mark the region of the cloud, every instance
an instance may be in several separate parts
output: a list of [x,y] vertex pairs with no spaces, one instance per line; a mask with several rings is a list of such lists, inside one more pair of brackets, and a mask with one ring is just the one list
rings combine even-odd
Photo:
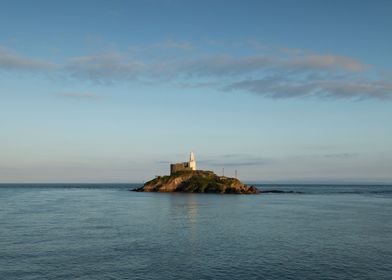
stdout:
[[218,86],[219,86],[223,85],[217,82],[196,82],[192,83],[186,82],[182,82],[184,83],[177,83],[176,86],[180,88],[188,89],[192,89],[209,88],[214,88]]
[[272,163],[273,163],[273,161],[268,159],[246,159],[248,160],[239,161],[225,162],[221,163],[215,162],[217,163],[212,163],[212,165],[219,166],[226,166],[230,167],[243,166],[253,166],[268,165]]
[[[157,81],[171,79],[183,79],[177,84],[186,83],[186,79],[201,79],[206,78],[213,79],[216,84],[216,79],[237,78],[246,75],[265,73],[280,73],[286,75],[290,73],[327,72],[345,71],[352,72],[357,72],[365,70],[367,66],[354,59],[347,57],[328,55],[316,55],[316,54],[296,56],[285,58],[281,58],[270,55],[240,56],[226,55],[203,55],[192,58],[174,59],[163,59],[154,61],[133,58],[121,53],[106,53],[74,58],[70,59],[65,68],[67,72],[76,78],[80,78],[102,83],[117,81],[146,80],[152,80]],[[181,46],[176,43],[170,42],[170,47]],[[207,81],[197,81],[204,84]],[[164,47],[169,43],[164,43]]]
[[155,161],[156,164],[165,164],[166,165],[167,164],[168,165],[172,163],[173,163],[173,162],[162,160],[158,160],[160,161]]
[[158,43],[152,45],[153,48],[168,49],[187,50],[191,50],[195,48],[195,47],[192,43],[185,41],[166,40],[166,41]]
[[356,157],[360,154],[354,153],[336,153],[334,154],[327,154],[323,156],[326,158],[331,158],[346,159]]
[[349,159],[355,158],[361,155],[359,153],[343,152],[341,153],[337,153],[319,154],[301,155],[296,156],[294,157],[296,160],[301,159],[301,160],[306,159]]
[[312,55],[307,55],[299,57],[295,57],[285,62],[286,66],[295,68],[314,69],[322,70],[323,69],[342,69],[354,72],[357,72],[365,70],[368,67],[359,61],[349,57],[340,56],[332,55],[324,55],[310,54]]
[[267,56],[256,56],[238,57],[227,55],[216,55],[212,56],[206,56],[187,61],[184,61],[170,65],[172,67],[182,76],[195,77],[222,77],[242,75],[266,69],[274,65],[274,62],[272,58]]
[[65,93],[60,93],[57,95],[68,98],[85,99],[98,99],[102,97],[94,93],[90,93],[86,92],[85,93],[81,92],[67,92]]
[[273,160],[268,158],[258,157],[246,155],[238,154],[228,154],[226,155],[222,155],[212,159],[210,159],[198,161],[199,164],[218,167],[232,167],[249,166],[253,166],[268,165],[273,163]]
[[[169,83],[181,88],[210,88],[225,91],[236,91],[252,93],[265,97],[274,98],[317,98],[330,99],[334,98],[351,99],[389,99],[392,95],[392,83],[386,79],[381,80],[376,72],[368,72],[372,68],[356,59],[351,57],[331,54],[318,54],[308,50],[277,49],[273,52],[269,52],[262,54],[246,55],[193,53],[188,56],[167,57],[163,56],[135,56],[135,54],[115,52],[89,55],[69,58],[66,63],[55,65],[49,62],[22,57],[0,47],[0,69],[11,70],[39,71],[60,77],[64,80],[70,79],[74,81],[95,83],[101,85],[111,85],[117,83]],[[195,47],[188,42],[169,40],[148,47],[150,48],[171,49],[189,49]]]
[[[266,165],[274,163],[272,159],[243,154],[227,154],[223,155],[215,156],[208,159],[198,159],[197,162],[199,165],[199,167],[211,166],[212,167],[229,167],[252,166]],[[162,164],[166,165],[174,163],[169,161],[164,160],[155,161],[156,164]]]
[[364,70],[368,67],[359,61],[349,57],[329,55],[322,55],[310,54],[312,55],[291,56],[287,58],[281,58],[270,55],[242,56],[239,57],[230,55],[219,55],[199,57],[189,61],[184,61],[167,65],[167,66],[175,69],[180,73],[193,77],[214,76],[231,76],[251,74],[257,72],[259,73],[264,71],[277,72],[284,74],[295,72],[305,73],[310,72],[336,73],[338,71],[359,72]]
[[392,83],[379,80],[373,81],[366,78],[358,79],[332,79],[328,77],[321,79],[314,79],[310,77],[303,79],[296,79],[278,76],[271,76],[260,79],[251,79],[233,83],[222,88],[227,91],[240,90],[251,92],[259,95],[274,98],[314,97],[356,99],[365,99],[369,98],[382,99],[386,99],[391,97],[392,89]]
[[21,56],[5,48],[0,46],[0,69],[7,70],[31,71],[38,70],[44,70],[53,68],[55,66],[51,63],[46,61],[36,59],[28,58]]
[[110,54],[95,55],[71,58],[63,69],[64,69],[64,73],[76,79],[80,79],[105,84],[112,83],[116,81],[125,81],[134,80],[140,73],[143,67],[142,63],[134,61],[124,55],[117,53],[108,53]]

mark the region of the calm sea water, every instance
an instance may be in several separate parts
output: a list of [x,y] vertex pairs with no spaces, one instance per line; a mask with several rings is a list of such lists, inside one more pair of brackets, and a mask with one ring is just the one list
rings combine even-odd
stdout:
[[305,194],[234,195],[138,193],[127,191],[136,186],[124,185],[4,185],[0,186],[0,279],[234,279],[392,279],[392,186],[274,186],[278,189],[301,191]]

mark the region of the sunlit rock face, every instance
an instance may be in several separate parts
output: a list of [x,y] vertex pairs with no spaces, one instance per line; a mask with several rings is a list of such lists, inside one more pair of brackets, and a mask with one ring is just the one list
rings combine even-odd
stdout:
[[231,194],[255,194],[260,192],[256,187],[245,185],[235,178],[231,178],[223,176],[218,176],[211,171],[201,171],[203,170],[191,171],[185,171],[176,172],[168,176],[160,176],[147,182],[141,188],[134,190],[141,192],[174,192],[197,193],[208,193]]

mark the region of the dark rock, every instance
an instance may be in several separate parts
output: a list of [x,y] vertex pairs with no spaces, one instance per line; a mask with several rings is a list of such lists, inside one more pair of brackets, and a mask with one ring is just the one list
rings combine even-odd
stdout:
[[260,193],[268,193],[283,194],[293,193],[296,194],[302,194],[302,192],[295,191],[291,191],[275,190],[261,190]]

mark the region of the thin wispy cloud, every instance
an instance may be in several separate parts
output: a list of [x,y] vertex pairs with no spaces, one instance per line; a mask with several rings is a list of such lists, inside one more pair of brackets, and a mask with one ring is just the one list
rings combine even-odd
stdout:
[[57,94],[62,97],[74,99],[97,99],[101,98],[101,96],[97,94],[93,93],[85,92],[65,92]]
[[[214,54],[196,53],[188,57],[168,58],[148,58],[127,53],[115,52],[89,55],[69,58],[65,64],[56,65],[48,61],[26,58],[0,47],[0,69],[7,70],[43,71],[75,80],[79,82],[88,82],[103,85],[109,85],[117,83],[135,83],[139,82],[160,83],[166,83],[183,88],[210,88],[227,92],[234,91],[238,92],[251,93],[270,98],[296,98],[353,99],[357,100],[366,99],[389,99],[392,95],[392,83],[381,79],[377,73],[371,67],[352,57],[330,54],[320,54],[307,50],[282,50],[276,48],[275,52],[259,53],[254,55]],[[193,49],[194,45],[187,42],[170,40],[155,44],[152,48],[179,49]]]
[[5,70],[33,71],[37,71],[46,70],[54,68],[54,64],[50,62],[42,60],[30,58],[25,57],[18,54],[5,48],[0,46],[0,69]]
[[152,46],[153,48],[166,49],[185,50],[191,50],[195,48],[195,47],[191,42],[183,41],[170,40],[166,40],[166,41],[159,43],[153,44]]
[[341,71],[356,72],[364,70],[367,67],[355,59],[327,55],[329,56],[314,55],[298,57],[280,58],[269,55],[246,56],[220,55],[215,55],[201,56],[192,59],[152,61],[143,61],[139,59],[132,58],[124,54],[116,53],[105,54],[71,58],[65,68],[76,76],[88,77],[93,80],[100,79],[128,79],[132,77],[136,77],[150,79],[157,79],[164,77],[188,79],[189,78],[235,78],[251,74],[262,74],[270,72],[276,73],[281,72],[287,73],[332,72]]
[[160,161],[155,161],[156,164],[163,164],[168,165],[172,163],[173,162],[162,160],[158,160]]
[[248,155],[236,154],[226,154],[228,155],[223,155],[203,160],[198,160],[199,164],[206,166],[219,167],[233,167],[250,166],[254,166],[269,165],[274,163],[273,159],[267,158]]
[[331,154],[325,154],[324,157],[327,158],[331,158],[346,159],[353,158],[359,156],[359,154],[357,153],[335,153]]
[[302,69],[306,70],[311,69],[324,70],[337,70],[341,69],[353,72],[359,72],[365,70],[367,66],[363,64],[359,61],[355,59],[348,57],[333,55],[324,55],[313,54],[309,55],[305,55],[300,57],[295,57],[283,62],[288,67],[292,67],[295,69]]
[[342,152],[338,153],[332,153],[318,154],[298,155],[294,157],[293,158],[297,160],[300,159],[302,160],[307,159],[326,159],[326,160],[330,159],[349,160],[359,157],[360,155],[359,153],[345,152]]
[[112,83],[118,81],[129,81],[134,79],[139,76],[143,66],[141,62],[133,61],[129,58],[119,53],[110,53],[108,54],[96,55],[71,58],[63,68],[65,74],[69,75],[75,79],[90,81],[103,84]]
[[332,79],[328,77],[316,79],[309,78],[301,79],[296,79],[274,75],[260,79],[251,79],[233,83],[222,88],[227,91],[235,91],[240,90],[257,94],[262,96],[274,98],[289,98],[304,97],[354,99],[366,99],[370,98],[377,99],[386,99],[391,98],[392,90],[392,83],[381,80],[371,80],[367,78],[348,78],[343,80],[337,79]]

